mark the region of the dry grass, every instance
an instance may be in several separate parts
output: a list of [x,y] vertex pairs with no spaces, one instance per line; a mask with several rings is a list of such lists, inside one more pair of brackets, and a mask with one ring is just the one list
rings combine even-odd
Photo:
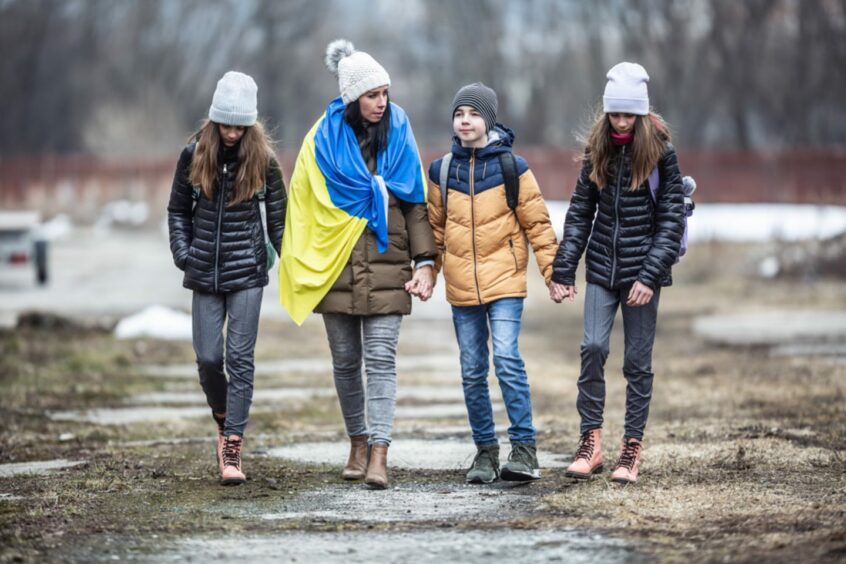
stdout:
[[[559,471],[546,471],[544,480],[530,488],[539,497],[536,516],[511,526],[587,527],[636,541],[642,550],[664,561],[845,561],[846,549],[846,365],[819,358],[771,357],[766,349],[712,348],[689,333],[692,319],[699,314],[796,308],[831,309],[846,305],[846,285],[839,281],[819,281],[809,287],[792,281],[758,281],[745,277],[751,256],[762,256],[763,249],[712,245],[692,254],[677,268],[676,285],[663,293],[654,363],[655,386],[639,484],[623,488],[606,481],[608,474],[584,484],[571,482]],[[128,368],[139,363],[191,363],[191,345],[148,341],[116,342],[104,333],[27,331],[0,336],[0,461],[81,455],[90,461],[86,468],[42,478],[15,478],[10,484],[26,498],[21,502],[0,502],[0,541],[16,546],[16,552],[0,553],[0,560],[18,555],[35,560],[46,545],[40,532],[47,529],[63,531],[49,542],[61,543],[75,535],[117,530],[128,525],[139,533],[222,530],[203,510],[204,504],[225,502],[230,492],[217,492],[207,500],[209,488],[198,488],[196,480],[213,482],[205,445],[175,446],[159,457],[155,448],[117,449],[109,443],[168,435],[194,438],[208,432],[208,421],[181,421],[146,429],[142,426],[102,428],[84,424],[57,424],[44,417],[44,410],[87,405],[109,405],[132,393],[161,389],[176,382],[133,376]],[[539,297],[527,303],[521,346],[529,369],[540,448],[570,453],[579,437],[575,405],[582,323],[580,303],[554,306]],[[262,328],[257,357],[322,356],[329,353],[319,319],[299,329],[287,324],[268,324]],[[283,412],[254,414],[252,434],[341,428],[336,403],[320,400]],[[618,452],[624,414],[625,381],[622,376],[622,333],[618,321],[607,366],[607,395],[604,449],[610,466]],[[252,468],[269,482],[241,501],[260,505],[283,491],[317,487],[332,475],[324,469],[298,469],[293,475],[274,463],[257,459]],[[408,354],[424,354],[433,344],[408,341],[409,336],[434,334],[439,344],[450,340],[451,323],[413,326],[413,317],[401,348]],[[397,472],[398,480],[460,480],[456,473]],[[304,375],[257,384],[329,385]],[[544,296],[545,288],[534,274],[532,296]],[[69,442],[58,442],[58,434],[70,429],[77,437]],[[160,507],[185,507],[185,512],[162,513]]]

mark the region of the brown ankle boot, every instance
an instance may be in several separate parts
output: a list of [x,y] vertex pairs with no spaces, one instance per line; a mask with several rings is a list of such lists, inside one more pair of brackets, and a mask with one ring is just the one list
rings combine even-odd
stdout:
[[226,438],[224,434],[226,414],[219,415],[213,412],[212,414],[218,428],[216,454],[219,467],[219,472],[223,474],[223,449]]
[[593,429],[582,434],[574,461],[566,470],[565,476],[583,480],[589,479],[593,475],[603,470],[603,457],[601,449],[601,429]]
[[368,462],[368,435],[362,435],[360,436],[354,436],[350,437],[350,451],[347,463],[342,472],[341,477],[345,480],[360,480],[364,478]]
[[623,441],[620,458],[615,469],[612,474],[611,481],[622,484],[629,484],[636,483],[638,476],[639,466],[641,458],[642,442],[634,438],[628,438]]
[[387,457],[388,445],[381,443],[377,443],[371,446],[370,456],[365,479],[365,483],[369,486],[375,489],[386,489],[388,484],[387,471]]
[[241,454],[243,446],[243,441],[242,437],[235,435],[229,435],[225,441],[223,451],[223,469],[220,482],[224,485],[239,485],[244,483],[246,479],[241,467]]

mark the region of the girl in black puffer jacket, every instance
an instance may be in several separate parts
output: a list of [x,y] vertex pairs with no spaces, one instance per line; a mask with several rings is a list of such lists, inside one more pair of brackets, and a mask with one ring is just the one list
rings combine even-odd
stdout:
[[[604,366],[609,350],[609,337],[618,306],[622,308],[625,338],[624,365],[623,372],[628,382],[624,439],[621,453],[611,480],[626,484],[637,480],[641,445],[651,397],[653,375],[651,365],[660,288],[671,284],[671,267],[677,260],[684,228],[684,198],[677,160],[666,125],[659,116],[650,112],[646,83],[650,80],[642,66],[631,63],[619,63],[608,72],[603,107],[588,138],[581,172],[566,217],[564,232],[554,263],[550,296],[556,303],[576,295],[575,274],[580,259],[586,248],[587,286],[585,305],[584,338],[581,347],[581,367],[577,405],[581,418],[581,439],[574,463],[567,470],[568,477],[587,478],[602,469],[601,432],[605,395]],[[655,196],[649,184],[656,182]]]
[[[197,358],[200,381],[218,428],[217,455],[222,484],[240,484],[246,480],[241,468],[241,451],[253,393],[254,355],[263,288],[268,282],[268,272],[281,247],[287,199],[280,168],[274,156],[272,144],[256,114],[257,88],[252,78],[241,73],[228,72],[218,83],[209,112],[209,118],[179,158],[168,205],[170,244],[174,262],[184,273],[184,286],[192,290],[193,343]],[[225,354],[222,333],[225,322],[227,326]],[[265,210],[267,227],[263,226],[262,215]]]

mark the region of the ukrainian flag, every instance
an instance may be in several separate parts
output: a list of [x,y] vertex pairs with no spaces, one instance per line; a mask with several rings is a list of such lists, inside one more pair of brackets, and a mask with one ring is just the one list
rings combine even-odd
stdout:
[[379,251],[384,253],[388,243],[387,214],[389,191],[402,200],[414,203],[426,203],[426,182],[416,143],[405,112],[397,105],[391,104],[391,125],[387,145],[377,157],[377,175],[371,174],[364,161],[354,132],[343,118],[344,105],[340,97],[330,103],[326,111],[306,136],[297,159],[290,184],[280,263],[280,302],[295,322],[300,326],[329,291],[349,259],[352,250],[365,228],[370,228],[375,234]]

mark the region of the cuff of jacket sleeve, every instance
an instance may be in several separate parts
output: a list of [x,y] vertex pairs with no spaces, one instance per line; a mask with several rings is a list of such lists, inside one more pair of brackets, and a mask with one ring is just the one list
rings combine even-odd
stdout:
[[417,260],[416,259],[414,268],[417,269],[421,268],[425,266],[432,266],[434,270],[435,264],[435,260],[430,258],[424,258],[426,259]]

